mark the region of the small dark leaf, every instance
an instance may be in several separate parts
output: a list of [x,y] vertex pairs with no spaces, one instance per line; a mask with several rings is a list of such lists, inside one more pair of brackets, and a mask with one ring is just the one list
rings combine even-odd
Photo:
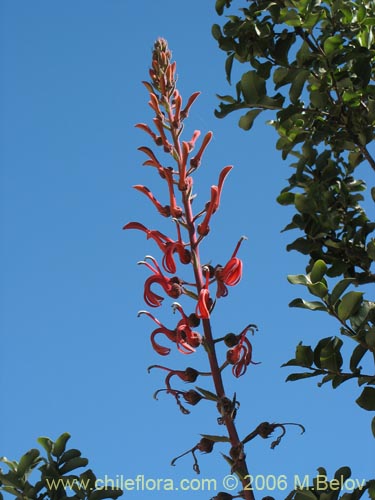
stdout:
[[121,489],[111,488],[105,487],[107,488],[104,488],[99,490],[95,490],[88,496],[88,500],[102,500],[108,498],[116,499],[118,497],[123,495],[123,491]]
[[358,365],[361,360],[363,357],[368,351],[365,347],[359,344],[358,344],[353,351],[353,352],[350,359],[350,369],[353,373],[358,371]]
[[251,129],[256,118],[263,110],[261,109],[254,109],[249,111],[244,115],[240,117],[239,124],[240,128],[241,128],[246,131]]
[[89,461],[85,458],[81,457],[75,457],[77,458],[73,458],[65,463],[59,470],[60,474],[65,474],[69,472],[78,468],[87,466],[88,462]]
[[229,437],[225,436],[219,436],[213,435],[201,434],[202,437],[207,439],[211,441],[218,442],[230,442],[230,441]]
[[375,439],[375,417],[373,417],[371,425],[372,432]]
[[321,373],[315,372],[306,372],[302,373],[297,373],[288,375],[288,376],[286,379],[286,381],[295,381],[308,378],[311,378],[319,375]]
[[364,409],[370,411],[375,411],[375,388],[369,387],[365,387],[362,392],[358,399],[356,401],[359,406]]

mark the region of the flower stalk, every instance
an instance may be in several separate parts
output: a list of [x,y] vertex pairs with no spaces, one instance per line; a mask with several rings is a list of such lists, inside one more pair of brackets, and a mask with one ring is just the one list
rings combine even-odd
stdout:
[[[212,185],[210,198],[197,214],[193,212],[193,174],[201,165],[204,154],[212,138],[212,132],[207,132],[198,146],[200,131],[195,130],[189,141],[182,141],[183,124],[200,92],[192,93],[184,108],[182,97],[176,87],[176,63],[171,61],[171,53],[165,40],[158,39],[154,46],[149,82],[143,82],[150,95],[149,105],[155,114],[152,128],[142,122],[136,126],[148,135],[162,154],[166,154],[174,163],[174,168],[163,166],[163,161],[147,145],[139,148],[147,157],[144,165],[153,167],[166,186],[166,194],[169,204],[163,205],[146,186],[137,185],[133,187],[146,196],[160,215],[170,219],[176,229],[176,236],[168,236],[155,229],[151,230],[139,222],[129,222],[123,229],[136,229],[145,233],[147,239],[152,240],[162,254],[161,267],[153,256],[148,256],[141,262],[151,273],[144,284],[144,299],[147,305],[154,308],[162,307],[165,297],[187,301],[187,306],[173,301],[172,308],[180,317],[175,328],[167,328],[149,311],[141,311],[138,315],[147,315],[158,327],[151,332],[151,344],[158,355],[168,356],[175,344],[178,351],[185,355],[193,355],[198,348],[203,348],[207,354],[208,365],[203,371],[190,367],[183,369],[172,369],[159,364],[152,365],[149,369],[157,368],[168,372],[165,379],[165,387],[154,392],[155,399],[163,391],[173,396],[183,414],[191,413],[181,404],[181,399],[192,406],[199,404],[216,404],[219,415],[217,422],[227,428],[227,440],[230,445],[230,461],[233,473],[238,475],[243,488],[237,495],[228,497],[254,500],[254,494],[249,485],[249,476],[244,445],[253,439],[251,434],[241,441],[234,421],[240,405],[236,397],[229,398],[224,388],[223,374],[229,366],[235,378],[243,376],[251,364],[257,364],[252,361],[252,345],[246,334],[250,331],[253,335],[257,327],[251,323],[238,334],[231,333],[215,337],[212,329],[211,318],[218,301],[229,295],[228,287],[236,286],[242,278],[243,264],[238,255],[244,237],[240,238],[231,256],[225,265],[203,266],[200,254],[200,242],[209,236],[211,222],[219,209],[224,182],[233,166],[228,166],[221,170],[217,185]],[[196,452],[210,453],[215,443],[214,435],[210,439],[202,438],[200,442],[174,459],[172,463],[190,453],[194,459],[193,469],[199,474],[199,467]],[[211,377],[215,392],[200,388],[185,390],[171,386],[171,378],[178,383],[194,383],[200,376]],[[228,349],[225,358],[219,361],[217,346],[222,340]],[[169,347],[160,344],[155,338],[162,336],[173,345]],[[188,279],[180,277],[180,272],[186,272],[189,267],[193,276]],[[276,427],[284,429],[283,424],[272,424],[268,429],[269,433]],[[262,435],[258,425],[256,435]]]

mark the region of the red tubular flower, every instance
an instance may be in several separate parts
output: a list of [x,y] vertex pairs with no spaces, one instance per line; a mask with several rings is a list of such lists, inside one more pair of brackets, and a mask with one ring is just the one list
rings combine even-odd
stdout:
[[224,267],[218,265],[215,270],[215,276],[217,283],[217,288],[216,297],[218,298],[223,297],[228,295],[228,291],[227,286],[234,286],[238,284],[242,277],[242,261],[238,258],[236,256],[241,244],[245,237],[241,237],[230,259]]
[[206,273],[206,281],[204,287],[200,290],[199,295],[198,302],[196,308],[196,314],[198,318],[205,319],[210,319],[210,311],[212,304],[212,300],[210,296],[208,288],[209,282],[209,271],[207,268]]
[[154,196],[151,191],[147,187],[140,185],[134,185],[133,188],[145,194],[155,206],[159,213],[165,217],[169,217],[171,215],[170,212],[170,207],[167,205],[163,207],[160,203]]
[[170,212],[171,216],[177,219],[181,217],[182,215],[182,210],[181,208],[177,206],[176,200],[174,192],[174,188],[173,173],[171,168],[164,168],[164,173],[166,181],[167,181],[170,199]]
[[220,199],[223,186],[225,179],[228,174],[233,167],[231,166],[226,166],[221,172],[219,176],[218,186],[211,186],[211,198],[210,202],[206,206],[206,214],[204,219],[201,224],[197,228],[198,233],[202,236],[206,236],[210,230],[209,226],[209,222],[211,218],[212,214],[214,214],[219,207],[220,203]]
[[252,346],[250,342],[246,337],[246,333],[250,330],[252,333],[254,330],[254,325],[248,325],[238,336],[238,344],[232,348],[227,351],[227,362],[233,365],[232,370],[233,375],[237,378],[243,375],[246,371],[249,364],[260,364],[252,361]]
[[157,168],[160,176],[164,179],[164,174],[163,167],[157,159],[156,157],[150,148],[146,147],[139,147],[138,150],[144,152],[150,159],[145,161],[143,164],[145,166],[152,166]]
[[172,146],[169,142],[165,134],[164,127],[162,120],[160,117],[158,117],[153,119],[154,123],[160,134],[161,139],[160,144],[162,144],[165,152],[168,153],[172,150]]
[[174,253],[178,253],[181,264],[187,264],[190,262],[191,258],[190,252],[182,241],[180,228],[178,222],[177,224],[178,239],[176,242],[159,231],[155,230],[150,230],[143,225],[137,222],[130,222],[123,227],[124,230],[129,229],[138,229],[143,231],[146,233],[147,239],[153,239],[164,254],[162,262],[163,268],[168,272],[172,274],[176,273],[176,266],[174,258]]
[[215,213],[218,208],[220,204],[220,199],[223,186],[225,179],[228,174],[233,167],[231,166],[226,166],[221,172],[219,176],[218,187],[218,194],[216,202],[216,206],[214,208],[213,213]]
[[169,372],[165,380],[166,388],[167,386],[167,391],[173,391],[170,385],[170,380],[172,376],[178,376],[182,380],[190,383],[195,382],[199,375],[199,372],[193,368],[189,367],[184,370],[175,370],[159,365],[153,365],[148,368],[148,373],[153,368],[157,368],[165,370]]
[[177,323],[176,331],[179,344],[183,342],[186,344],[194,351],[202,343],[202,339],[201,335],[197,332],[192,330],[189,318],[182,309],[181,305],[176,302],[172,305],[174,310],[178,310],[183,318]]
[[182,120],[188,117],[189,111],[191,107],[194,102],[198,97],[200,94],[200,92],[194,92],[189,98],[187,104],[183,110],[181,112],[181,118]]
[[178,330],[178,326],[173,330],[167,328],[156,318],[150,313],[146,311],[139,311],[138,316],[144,314],[151,318],[159,327],[154,330],[151,334],[151,342],[154,349],[157,353],[164,356],[170,353],[171,349],[160,345],[155,340],[156,335],[161,334],[165,335],[170,341],[176,344],[179,351],[183,354],[190,354],[196,351],[195,350],[188,341],[182,338],[181,334]]
[[146,279],[144,287],[144,299],[147,305],[151,307],[159,307],[164,299],[164,298],[152,291],[151,288],[152,284],[156,283],[160,285],[168,296],[175,299],[179,297],[183,293],[182,284],[178,277],[169,278],[163,275],[155,259],[150,256],[145,256],[155,264],[155,268],[146,261],[142,261],[137,264],[145,264],[154,274],[154,275]]
[[200,166],[202,156],[213,136],[213,134],[210,130],[205,136],[203,140],[202,144],[196,155],[190,160],[190,167],[195,170],[196,169]]
[[157,145],[159,146],[162,144],[162,140],[160,136],[156,135],[150,128],[147,124],[141,123],[139,123],[134,126],[144,131],[149,134]]
[[201,224],[198,225],[197,230],[198,234],[202,236],[206,236],[209,232],[210,229],[209,224],[212,215],[216,209],[217,202],[218,196],[218,190],[217,186],[212,186],[211,189],[211,199],[207,206],[206,211],[206,213],[204,219]]

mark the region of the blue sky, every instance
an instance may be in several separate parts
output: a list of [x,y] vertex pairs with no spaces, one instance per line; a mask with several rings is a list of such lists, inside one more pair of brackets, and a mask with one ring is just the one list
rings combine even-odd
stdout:
[[[213,22],[221,22],[214,10],[214,2],[98,0],[71,2],[4,0],[0,3],[1,42],[0,195],[2,283],[0,289],[0,318],[3,335],[0,364],[2,421],[0,429],[1,454],[14,459],[36,445],[37,436],[55,437],[66,431],[72,434],[71,445],[82,450],[97,475],[177,479],[195,477],[190,457],[185,457],[172,469],[170,460],[199,441],[199,433],[222,434],[216,423],[216,409],[201,403],[184,417],[171,398],[162,394],[157,402],[151,397],[156,389],[163,387],[163,372],[146,373],[149,365],[159,363],[180,368],[190,365],[205,369],[204,356],[159,358],[150,346],[149,337],[153,324],[145,317],[137,319],[137,311],[145,308],[142,297],[147,270],[136,265],[146,254],[158,252],[140,233],[120,230],[127,221],[139,221],[150,227],[168,228],[154,213],[148,201],[130,186],[144,183],[160,194],[162,189],[151,169],[140,167],[145,158],[136,148],[151,143],[133,124],[152,120],[142,80],[147,79],[152,46],[158,35],[167,38],[178,66],[179,88],[185,99],[197,89],[202,92],[186,126],[187,138],[192,130],[213,131],[215,135],[196,178],[197,201],[203,204],[222,167],[229,164],[236,166],[226,181],[220,212],[212,224],[212,234],[202,248],[203,259],[225,262],[241,235],[249,236],[240,253],[244,263],[244,278],[219,305],[213,324],[218,332],[239,331],[251,321],[260,327],[253,341],[254,360],[263,362],[251,368],[239,381],[226,377],[228,393],[236,392],[241,404],[237,419],[240,435],[245,435],[263,421],[302,423],[307,429],[303,436],[292,426],[278,448],[270,450],[270,441],[256,440],[247,449],[248,465],[253,475],[285,475],[292,490],[294,475],[313,477],[318,466],[326,467],[330,475],[342,465],[351,465],[354,479],[373,476],[374,441],[370,435],[370,415],[353,403],[359,392],[355,382],[348,382],[334,391],[328,385],[318,389],[315,380],[285,384],[289,371],[279,365],[293,357],[295,346],[300,340],[314,345],[319,338],[338,333],[336,322],[322,314],[287,308],[290,301],[304,291],[287,283],[285,275],[303,272],[305,260],[284,248],[294,235],[279,232],[289,221],[290,212],[274,201],[291,170],[274,149],[276,135],[261,116],[253,131],[245,133],[236,126],[238,115],[219,121],[212,113],[218,102],[215,94],[230,93],[224,74],[224,58],[210,32]],[[216,453],[200,457],[201,477],[221,479],[230,471],[218,452],[227,450],[219,444]],[[125,492],[131,498],[164,498],[165,492]],[[178,492],[177,497],[209,498],[214,492]],[[171,325],[174,320],[166,304],[158,316]],[[285,498],[283,492],[275,492],[275,498]],[[366,177],[369,166],[360,168]]]

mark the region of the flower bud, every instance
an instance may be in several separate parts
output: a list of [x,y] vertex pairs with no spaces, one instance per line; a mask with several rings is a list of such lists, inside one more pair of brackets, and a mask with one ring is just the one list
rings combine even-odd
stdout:
[[202,438],[198,444],[197,447],[197,449],[201,451],[201,452],[208,453],[212,452],[215,442],[207,438]]
[[239,340],[237,335],[233,333],[228,333],[224,338],[224,342],[227,347],[233,347],[237,345]]
[[211,498],[211,500],[233,500],[231,499],[236,498],[231,495],[231,494],[224,492],[219,492],[216,496]]
[[201,395],[196,391],[193,389],[183,393],[183,397],[186,402],[192,405],[195,405],[204,397]]
[[185,376],[184,380],[187,382],[195,382],[199,375],[199,372],[193,368],[189,367],[185,369]]
[[198,327],[200,323],[200,319],[195,313],[191,313],[188,317],[188,322],[189,326],[193,328]]

